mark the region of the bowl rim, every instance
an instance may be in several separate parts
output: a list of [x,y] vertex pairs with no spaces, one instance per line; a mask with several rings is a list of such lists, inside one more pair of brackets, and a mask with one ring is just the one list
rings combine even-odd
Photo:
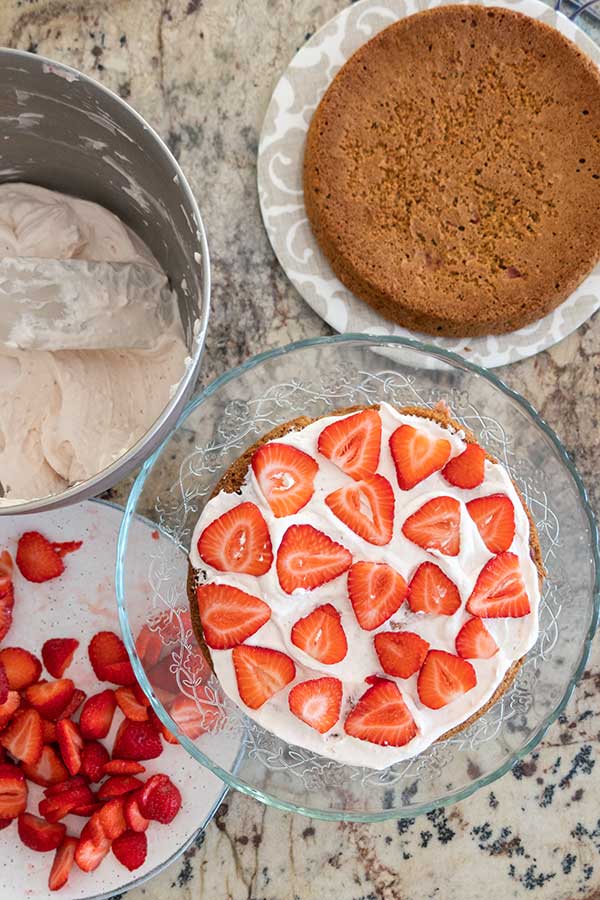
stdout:
[[193,388],[199,373],[203,355],[211,304],[211,273],[209,249],[206,229],[193,191],[180,165],[159,133],[128,103],[115,92],[95,79],[68,64],[28,51],[0,46],[0,60],[11,57],[52,67],[58,78],[62,73],[120,105],[149,135],[177,178],[177,186],[189,204],[196,229],[201,259],[201,303],[200,314],[196,320],[192,341],[192,350],[188,353],[193,363],[187,366],[181,379],[172,395],[160,414],[134,445],[103,469],[87,480],[75,483],[59,493],[11,505],[0,504],[0,515],[16,515],[40,512],[82,501],[112,487],[146,456],[144,448],[155,441],[163,431],[174,411],[179,411]]
[[[171,433],[147,459],[135,480],[127,501],[118,537],[115,580],[119,621],[134,671],[159,718],[171,731],[175,732],[181,744],[199,762],[208,768],[229,786],[266,804],[287,812],[295,812],[323,821],[380,822],[392,818],[410,818],[462,801],[481,788],[491,784],[511,770],[516,763],[534,749],[567,705],[588,661],[591,645],[598,623],[600,604],[600,552],[599,535],[594,513],[590,505],[586,488],[568,453],[559,438],[530,402],[503,382],[498,376],[452,352],[416,340],[393,336],[374,336],[363,334],[345,334],[305,339],[258,354],[217,378],[188,403]],[[341,345],[350,343],[400,346],[437,356],[456,366],[464,368],[485,379],[520,406],[549,439],[574,482],[590,528],[591,555],[594,571],[591,620],[582,647],[578,664],[560,700],[544,718],[530,739],[495,770],[448,794],[442,799],[421,804],[410,809],[395,808],[369,813],[304,807],[281,799],[271,793],[255,788],[221,767],[203,753],[178,727],[155,697],[142,664],[137,655],[125,605],[124,570],[129,528],[148,475],[172,436],[196,409],[223,386],[262,363],[298,350],[326,345]]]

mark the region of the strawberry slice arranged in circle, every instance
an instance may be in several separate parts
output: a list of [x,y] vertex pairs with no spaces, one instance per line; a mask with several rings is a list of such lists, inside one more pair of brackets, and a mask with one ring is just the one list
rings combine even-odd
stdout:
[[276,568],[281,587],[288,595],[299,589],[308,591],[327,583],[347,571],[353,561],[349,551],[322,532],[307,524],[290,526],[285,533],[278,550]]
[[198,585],[197,592],[198,609],[206,642],[212,649],[225,650],[230,649],[242,643],[266,623],[272,614],[268,604],[258,598],[232,586],[219,584]]
[[478,444],[472,443],[467,445],[466,449],[447,463],[442,472],[443,477],[452,485],[465,489],[473,489],[484,482],[485,452]]
[[532,611],[520,568],[519,559],[514,553],[504,552],[494,557],[485,564],[478,577],[472,593],[467,602],[466,608],[472,615],[484,618],[521,618]]
[[375,629],[389,619],[399,608],[407,596],[407,584],[401,574],[387,564],[361,561],[353,564],[348,576],[348,591],[351,604],[360,627],[368,631]]
[[291,639],[293,644],[313,658],[324,664],[330,665],[340,662],[346,655],[348,647],[345,633],[341,623],[340,613],[329,603],[318,607],[312,612],[295,623],[291,631]]
[[439,615],[452,615],[461,607],[461,598],[457,587],[437,565],[431,562],[424,562],[417,569],[409,585],[408,602],[412,611]]
[[239,694],[241,699],[245,705],[252,709],[258,709],[275,694],[281,690],[295,678],[296,672],[294,663],[288,655],[273,649],[254,646],[241,645],[233,649],[232,656]]
[[514,507],[510,499],[504,494],[494,494],[488,496],[475,499],[466,504],[467,510],[476,525],[480,535],[486,546],[491,553],[501,553],[509,549],[514,539],[515,531]]
[[318,439],[318,451],[329,459],[340,469],[355,480],[363,480],[376,472],[379,463],[382,428],[380,416],[376,410],[366,410],[336,421],[324,428]]
[[421,668],[430,646],[428,642],[414,632],[380,632],[374,636],[374,647],[382,667],[387,674],[405,679],[410,677]]
[[295,716],[320,733],[323,734],[330,730],[337,722],[339,718],[343,693],[341,681],[333,677],[323,677],[317,679],[306,681],[297,685],[290,691],[288,700],[290,710]]
[[394,514],[394,495],[390,483],[382,475],[374,475],[367,479],[362,480],[338,489],[327,496],[325,502],[333,514],[360,537],[372,544],[379,546],[388,544],[392,538]]
[[348,716],[344,727],[347,734],[358,739],[383,746],[399,747],[408,743],[417,733],[417,727],[397,685],[384,679],[376,679],[375,683],[364,693]]
[[441,650],[430,650],[420,671],[417,682],[417,690],[421,702],[430,709],[440,709],[475,687],[477,680],[475,671],[472,665],[464,659]]
[[436,550],[445,555],[452,556],[457,556],[460,550],[460,502],[453,498],[448,496],[440,496],[428,501],[419,509],[405,520],[402,531],[406,538],[426,550]]
[[205,563],[220,571],[247,574],[257,576],[263,575],[270,570],[273,559],[272,547],[267,525],[258,507],[250,502],[243,502],[222,515],[205,528],[198,541],[198,552]]
[[394,462],[399,486],[403,490],[409,490],[415,486],[435,472],[440,470],[447,464],[451,451],[451,445],[448,440],[441,438],[433,438],[425,431],[406,424],[396,429],[391,436],[389,441],[390,449]]
[[456,650],[459,656],[466,659],[474,658],[487,659],[495,655],[499,649],[494,639],[480,618],[475,617],[469,620],[463,625],[458,634],[455,642]]
[[282,517],[295,514],[307,504],[314,492],[314,480],[319,467],[313,458],[301,450],[285,443],[271,442],[260,447],[253,455],[251,465],[261,491],[276,517]]

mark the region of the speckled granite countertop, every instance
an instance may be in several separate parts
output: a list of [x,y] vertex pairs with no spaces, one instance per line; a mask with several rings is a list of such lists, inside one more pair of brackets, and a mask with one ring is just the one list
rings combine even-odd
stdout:
[[[298,46],[343,5],[345,0],[4,0],[0,6],[0,43],[60,59],[94,76],[126,98],[165,137],[191,181],[207,224],[213,265],[213,308],[202,378],[204,384],[257,351],[329,331],[290,286],[274,258],[260,221],[255,184],[255,164],[259,129],[274,83]],[[600,900],[600,762],[600,653],[596,641],[589,667],[566,711],[534,753],[492,787],[447,810],[437,810],[421,818],[373,825],[321,823],[271,810],[232,792],[205,833],[185,856],[152,882],[128,895],[128,900],[329,900],[453,900],[505,900],[535,896],[545,900]],[[498,373],[532,402],[565,442],[586,481],[596,510],[600,509],[600,489],[597,478],[600,431],[600,319],[598,315],[551,351]],[[114,500],[125,498],[129,482],[110,492]]]

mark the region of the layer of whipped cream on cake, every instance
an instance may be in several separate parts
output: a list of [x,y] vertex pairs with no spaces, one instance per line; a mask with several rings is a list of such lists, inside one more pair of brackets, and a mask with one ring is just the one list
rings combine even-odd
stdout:
[[[243,643],[247,645],[271,648],[288,654],[296,665],[296,678],[255,711],[244,706],[238,691],[231,650],[210,650],[214,669],[224,691],[255,721],[291,745],[298,745],[345,764],[381,769],[420,753],[443,734],[466,721],[490,699],[513,663],[528,653],[538,637],[539,574],[530,552],[530,522],[506,468],[486,459],[483,483],[473,490],[452,486],[438,470],[409,490],[400,490],[388,439],[400,425],[407,424],[451,443],[451,459],[465,451],[464,433],[447,428],[428,418],[403,414],[385,402],[379,408],[382,425],[381,453],[377,473],[383,475],[392,487],[395,499],[394,533],[387,546],[375,546],[362,539],[333,514],[323,500],[328,494],[351,483],[351,478],[317,450],[318,437],[328,425],[346,416],[323,417],[298,431],[291,431],[276,441],[299,448],[319,463],[312,498],[300,511],[291,516],[276,518],[261,492],[251,467],[239,493],[221,492],[207,502],[197,522],[191,542],[190,560],[200,583],[228,584],[264,600],[271,608],[271,618]],[[515,532],[510,551],[517,555],[532,612],[520,618],[484,618],[483,622],[500,650],[489,659],[470,659],[477,676],[477,685],[439,710],[423,706],[417,693],[417,673],[407,679],[391,677],[383,671],[372,642],[376,633],[398,628],[419,634],[435,649],[456,654],[455,639],[462,625],[473,617],[464,608],[483,566],[494,556],[486,546],[464,505],[470,500],[498,493],[506,494],[514,506]],[[460,590],[461,608],[452,616],[412,613],[407,601],[374,632],[361,629],[348,597],[347,573],[311,591],[283,592],[276,571],[277,550],[290,524],[311,524],[350,551],[354,561],[387,562],[409,582],[417,567],[425,561],[435,562]],[[211,568],[200,557],[196,542],[209,523],[246,500],[257,505],[268,525],[274,560],[267,574],[260,576],[228,573]],[[347,735],[343,728],[345,717],[368,688],[365,679],[378,674],[396,684],[418,727],[418,734],[403,747],[382,746]],[[455,498],[461,503],[459,554],[455,557],[424,549],[407,539],[401,532],[403,521],[430,499],[443,495]],[[341,663],[322,665],[293,644],[290,637],[293,624],[322,604],[332,604],[340,613],[349,648]],[[325,676],[339,677],[343,685],[343,699],[339,723],[323,735],[289,712],[288,694],[297,683]]]

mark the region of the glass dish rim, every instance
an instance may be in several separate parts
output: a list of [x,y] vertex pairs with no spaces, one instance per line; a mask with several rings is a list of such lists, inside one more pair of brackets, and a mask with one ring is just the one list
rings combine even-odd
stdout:
[[[457,354],[417,340],[396,336],[374,336],[363,334],[344,334],[305,339],[255,355],[217,378],[187,404],[170,434],[147,459],[135,480],[128,497],[118,537],[115,580],[119,621],[133,668],[156,713],[166,726],[176,734],[181,744],[197,761],[215,774],[229,786],[270,806],[288,812],[294,812],[320,820],[372,823],[393,819],[411,818],[461,801],[505,775],[521,759],[534,749],[567,705],[588,661],[592,640],[597,628],[600,606],[600,548],[598,528],[582,479],[559,438],[531,403],[507,385],[491,371],[472,363]],[[575,484],[590,527],[592,560],[594,565],[594,582],[592,590],[592,616],[582,647],[579,663],[562,697],[551,712],[545,717],[525,746],[513,752],[507,760],[496,769],[437,801],[424,803],[409,809],[388,809],[377,812],[336,811],[304,807],[281,799],[267,792],[253,787],[218,765],[197,748],[195,744],[181,732],[156,698],[137,653],[125,606],[124,563],[130,524],[148,475],[173,435],[196,409],[223,386],[263,363],[294,351],[326,345],[358,343],[383,346],[392,344],[439,357],[455,366],[464,368],[485,379],[520,406],[540,428],[553,445]]]

